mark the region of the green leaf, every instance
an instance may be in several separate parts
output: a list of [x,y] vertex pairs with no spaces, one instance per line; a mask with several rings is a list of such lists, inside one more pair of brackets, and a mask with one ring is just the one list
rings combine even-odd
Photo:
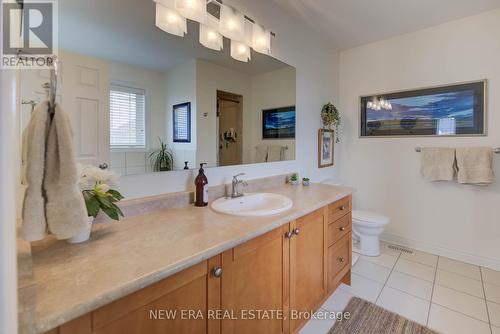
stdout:
[[98,196],[96,197],[100,204],[101,204],[101,207],[104,211],[104,208],[110,208],[112,207],[112,203],[110,198],[108,197],[104,197]]
[[100,209],[100,204],[96,197],[90,191],[86,191],[85,193],[84,191],[84,197],[87,210],[89,216],[91,216],[95,218],[97,216]]
[[105,214],[109,217],[114,220],[119,220],[119,218],[117,210],[111,207],[103,207],[102,209]]
[[123,217],[124,217],[124,215],[120,207],[115,204],[113,204],[113,208],[115,208],[115,209],[120,216]]
[[112,190],[112,189],[107,192],[110,193],[113,197],[115,199],[118,201],[119,201],[125,198],[124,197],[120,192],[119,192],[115,190]]

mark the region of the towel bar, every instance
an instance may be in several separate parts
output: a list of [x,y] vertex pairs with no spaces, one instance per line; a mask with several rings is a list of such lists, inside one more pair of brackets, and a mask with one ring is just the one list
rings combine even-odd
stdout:
[[[500,147],[496,147],[498,148],[493,148],[493,152],[497,154],[500,154]],[[421,152],[422,150],[422,148],[420,147],[416,147],[415,150],[417,152]]]

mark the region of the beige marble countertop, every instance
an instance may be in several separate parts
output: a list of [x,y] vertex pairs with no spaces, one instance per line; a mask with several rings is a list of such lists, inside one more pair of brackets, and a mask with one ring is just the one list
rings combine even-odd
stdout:
[[197,208],[193,206],[164,210],[126,219],[118,223],[94,225],[91,240],[85,244],[73,245],[51,238],[32,244],[33,277],[36,284],[36,307],[37,331],[42,332],[49,330],[187,268],[331,203],[352,193],[352,188],[313,184],[309,187],[285,185],[265,191],[286,195],[294,201],[293,207],[285,213],[268,217],[238,217],[216,213],[210,208]]

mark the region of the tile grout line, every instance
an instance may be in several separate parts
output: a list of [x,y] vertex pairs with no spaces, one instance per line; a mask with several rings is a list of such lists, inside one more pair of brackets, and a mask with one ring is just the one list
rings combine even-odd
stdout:
[[424,298],[411,293],[392,286],[387,285],[388,288],[395,290],[409,296],[413,297],[422,301],[429,302],[430,304],[430,300]]
[[389,274],[382,287],[382,288],[379,293],[376,299],[374,304],[378,304],[377,303],[382,293],[386,286],[388,281],[394,270],[394,269],[402,254],[402,252],[401,251],[393,265]]
[[451,308],[448,306],[443,305],[438,303],[431,303],[446,309],[450,311],[466,317],[477,321],[487,325],[490,325],[487,321],[479,319],[475,317],[462,312]]
[[[437,283],[434,284],[436,285],[446,289],[452,290],[459,293],[464,294],[470,297],[473,297],[479,299],[485,299],[476,295],[470,294],[472,293],[467,292],[451,287],[447,286]],[[480,283],[479,281],[476,282]]]
[[430,298],[430,302],[427,317],[426,324],[427,328],[429,326],[429,322],[431,309],[433,302],[433,297],[434,291],[436,284],[437,271],[439,266],[439,261],[441,257],[439,256],[438,256],[435,270],[431,294]]
[[[417,261],[414,260],[409,258],[402,257],[402,259],[410,262],[415,263],[429,267],[433,268],[437,268],[438,266],[439,258],[443,257],[432,253],[427,253],[438,257],[438,262],[436,262],[436,266],[431,265]],[[448,269],[439,268],[439,269],[448,273],[454,274],[463,278],[467,278],[478,282],[482,280],[480,278],[479,280],[463,274],[448,270]],[[475,265],[468,263],[463,262],[464,263],[468,265],[478,267],[479,271],[481,267],[482,266]],[[450,259],[457,262],[461,262],[461,261]]]
[[479,267],[480,274],[483,291],[483,293],[486,309],[487,316],[491,334],[493,333],[491,320],[490,317],[489,312],[488,303],[486,295],[486,292],[484,284],[482,269],[482,267]]

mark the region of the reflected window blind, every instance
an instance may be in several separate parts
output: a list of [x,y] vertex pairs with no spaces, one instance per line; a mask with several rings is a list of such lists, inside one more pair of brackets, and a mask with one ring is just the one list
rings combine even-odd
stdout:
[[110,92],[110,143],[111,149],[142,148],[146,148],[145,141],[145,91],[143,90],[124,86],[112,85]]

